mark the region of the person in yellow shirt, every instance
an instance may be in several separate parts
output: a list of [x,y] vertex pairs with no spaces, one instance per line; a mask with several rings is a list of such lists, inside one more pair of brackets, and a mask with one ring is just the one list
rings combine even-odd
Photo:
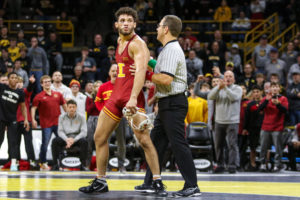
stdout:
[[214,15],[214,20],[216,20],[221,22],[225,22],[231,20],[232,16],[231,9],[227,4],[227,1],[226,0],[222,0],[221,4],[222,5],[218,7]]
[[18,46],[17,48],[17,39],[15,38],[11,38],[10,41],[10,45],[8,49],[9,56],[13,62],[20,57],[20,50]]
[[191,95],[192,96],[188,97],[188,110],[187,115],[185,120],[185,124],[188,125],[189,123],[196,122],[203,122],[207,123],[208,119],[208,107],[207,100],[206,100],[195,95],[194,90],[195,85],[194,83],[189,86],[189,91]]

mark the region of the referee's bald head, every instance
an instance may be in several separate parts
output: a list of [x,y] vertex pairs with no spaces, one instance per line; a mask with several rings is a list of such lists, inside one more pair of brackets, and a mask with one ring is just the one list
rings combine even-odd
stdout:
[[182,22],[180,18],[174,15],[167,15],[165,16],[164,16],[163,20],[163,24],[168,27],[169,30],[172,36],[177,37],[180,35],[182,28]]

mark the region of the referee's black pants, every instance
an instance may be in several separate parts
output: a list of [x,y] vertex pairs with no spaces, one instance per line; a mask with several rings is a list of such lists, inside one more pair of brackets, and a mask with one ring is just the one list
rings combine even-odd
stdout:
[[[188,104],[186,96],[182,93],[183,94],[171,96],[159,99],[158,105],[159,109],[158,114],[154,122],[154,127],[151,133],[151,138],[156,148],[158,155],[159,159],[160,169],[163,161],[164,154],[168,146],[169,141],[170,142],[172,151],[179,169],[185,181],[185,188],[189,187],[193,187],[197,186],[197,180],[196,171],[193,160],[192,156],[191,151],[185,138],[185,127],[184,120],[186,116],[188,109]],[[144,183],[151,186],[152,180],[152,174],[149,168],[148,168],[145,176]]]

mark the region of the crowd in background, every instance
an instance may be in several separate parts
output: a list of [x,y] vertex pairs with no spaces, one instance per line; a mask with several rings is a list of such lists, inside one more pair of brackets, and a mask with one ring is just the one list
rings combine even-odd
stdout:
[[[262,35],[253,53],[250,64],[244,64],[242,51],[237,42],[244,40],[244,34],[236,34],[224,37],[215,24],[205,24],[201,29],[214,31],[212,38],[205,38],[201,35],[193,35],[192,27],[186,26],[178,40],[186,55],[189,91],[189,111],[185,121],[186,125],[198,121],[206,122],[210,130],[215,132],[215,117],[219,115],[216,97],[211,97],[210,92],[219,87],[226,78],[225,72],[232,71],[233,80],[232,84],[239,86],[242,92],[239,100],[238,119],[232,122],[240,124],[233,133],[239,136],[234,141],[227,138],[228,142],[220,145],[214,137],[218,166],[215,172],[224,172],[225,166],[219,159],[223,160],[223,149],[237,158],[225,162],[229,167],[229,172],[235,169],[265,171],[270,158],[267,152],[273,142],[275,149],[275,172],[282,168],[281,159],[283,149],[288,146],[291,162],[290,169],[297,170],[294,158],[299,150],[299,128],[295,129],[294,135],[282,143],[281,137],[285,125],[296,126],[300,121],[300,33],[290,42],[284,52],[280,53],[277,46],[268,45],[268,35]],[[73,75],[71,83],[63,84],[63,76],[61,72],[64,64],[64,58],[61,37],[55,32],[67,27],[59,27],[55,30],[49,30],[42,25],[37,26],[35,36],[28,38],[21,29],[16,35],[8,32],[7,26],[3,23],[3,19],[16,19],[21,18],[19,8],[22,4],[31,5],[32,1],[16,1],[21,3],[11,6],[9,1],[4,1],[0,10],[0,26],[1,30],[0,41],[1,50],[0,67],[0,85],[11,85],[9,76],[13,73],[18,74],[18,88],[24,90],[24,94],[28,117],[33,127],[41,127],[44,133],[51,135],[53,131],[56,136],[61,135],[57,131],[59,114],[63,114],[67,111],[66,102],[72,99],[76,102],[76,112],[87,118],[87,132],[91,132],[89,124],[90,119],[99,114],[93,112],[97,91],[101,84],[109,81],[109,70],[115,62],[116,40],[113,34],[104,38],[99,32],[93,35],[93,45],[81,47],[81,55],[73,61]],[[136,1],[107,1],[112,11],[124,5],[130,5],[138,11],[139,21],[158,20],[165,14],[174,14],[184,19],[203,20],[214,19],[225,23],[225,30],[233,30],[244,31],[251,30],[256,24],[250,23],[249,19],[262,19],[276,11],[278,4],[285,7],[279,11],[281,23],[287,26],[294,22],[299,22],[298,1],[275,1],[256,0],[248,1],[203,1],[184,0],[150,1],[138,0]],[[48,91],[54,91],[61,99],[56,106],[56,123],[52,124],[43,123],[43,116],[38,98]],[[64,5],[55,1],[42,0],[34,1],[38,7],[34,12],[44,20],[50,15],[58,15],[54,9],[58,6],[61,11],[61,19],[66,19],[66,11],[62,9]],[[45,153],[50,138],[46,138],[41,149],[40,158],[35,158],[32,152],[32,143],[26,142],[26,152],[33,169],[37,168],[36,159],[42,163],[41,169],[50,170],[46,162]],[[143,91],[146,97],[146,111],[150,116],[155,115],[153,107],[155,103],[155,88],[153,83],[146,81]],[[142,24],[137,31],[148,46],[152,57],[156,58],[162,48],[151,36],[144,35]],[[20,154],[9,152],[10,159],[20,160]],[[257,147],[261,147],[259,159],[261,166],[257,166],[256,157]],[[74,15],[78,7],[74,6],[67,11]],[[32,115],[31,106],[39,111],[36,120],[36,114]],[[245,153],[249,145],[250,151],[249,158]],[[73,5],[80,5],[81,1],[76,1]],[[233,24],[225,22],[229,20],[234,20]],[[69,6],[74,2],[65,1]],[[19,128],[20,134],[25,131]],[[20,145],[19,141],[13,145]],[[17,163],[13,160],[12,165]],[[47,111],[44,117],[48,115]]]

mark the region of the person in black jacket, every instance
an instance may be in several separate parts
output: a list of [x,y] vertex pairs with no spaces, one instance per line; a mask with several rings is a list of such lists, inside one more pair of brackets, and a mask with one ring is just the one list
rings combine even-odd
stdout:
[[289,103],[289,115],[291,124],[289,125],[293,125],[293,126],[300,122],[300,71],[295,71],[294,73],[293,71],[292,77],[293,81],[291,85],[288,86],[287,91],[287,96]]
[[107,76],[109,69],[110,65],[106,66],[103,62],[107,57],[108,56],[107,47],[102,42],[102,35],[100,34],[95,34],[94,39],[93,45],[89,47],[89,56],[95,59],[96,63],[97,71],[96,76],[96,80],[101,80],[102,82],[106,82]]
[[260,133],[262,122],[264,117],[263,112],[258,110],[259,105],[262,98],[262,88],[256,85],[254,85],[251,91],[253,100],[249,102],[247,106],[245,111],[244,124],[243,134],[248,135],[249,145],[251,150],[250,155],[250,164],[248,169],[249,171],[253,171],[257,170],[257,167],[255,162],[256,154],[256,149],[259,144]]
[[57,35],[55,32],[51,32],[49,36],[49,38],[46,42],[45,46],[45,50],[47,54],[50,64],[50,74],[51,74],[55,71],[61,71],[62,69],[63,63],[62,48],[62,44]]

